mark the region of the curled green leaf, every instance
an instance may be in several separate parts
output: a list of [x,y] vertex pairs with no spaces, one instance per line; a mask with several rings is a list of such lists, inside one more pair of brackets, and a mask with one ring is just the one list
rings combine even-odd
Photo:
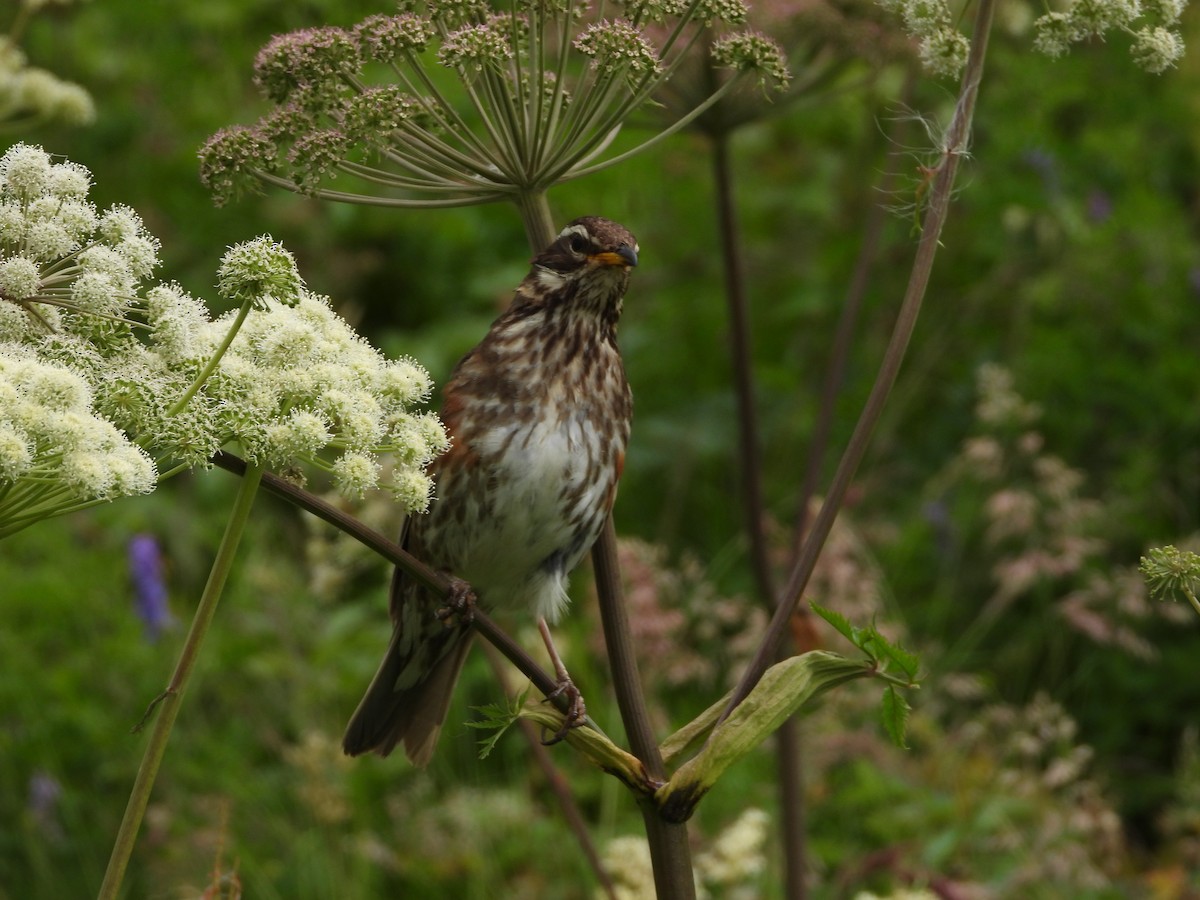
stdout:
[[[683,822],[689,818],[700,800],[727,768],[751,752],[779,727],[785,719],[826,691],[844,682],[875,674],[874,664],[866,660],[852,660],[824,651],[813,651],[781,662],[770,668],[751,692],[714,731],[698,754],[680,767],[654,797],[662,816],[669,822]],[[713,727],[694,723],[684,728],[689,734],[678,740],[674,736],[669,743],[672,758],[686,746],[693,745],[700,732]],[[696,721],[708,722],[711,709]]]

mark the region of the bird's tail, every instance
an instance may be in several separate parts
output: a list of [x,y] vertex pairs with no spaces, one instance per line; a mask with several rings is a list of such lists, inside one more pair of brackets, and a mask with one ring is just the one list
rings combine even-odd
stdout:
[[432,757],[460,673],[471,643],[472,633],[469,629],[450,627],[433,634],[420,635],[415,643],[410,635],[407,641],[398,625],[380,667],[348,724],[343,740],[344,753],[355,756],[371,751],[385,757],[402,741],[407,758],[416,766],[425,766]]

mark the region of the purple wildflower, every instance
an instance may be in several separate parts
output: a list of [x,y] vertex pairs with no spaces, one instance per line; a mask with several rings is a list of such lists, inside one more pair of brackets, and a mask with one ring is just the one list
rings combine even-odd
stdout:
[[172,626],[174,620],[169,611],[167,591],[163,573],[163,562],[157,538],[148,534],[137,534],[130,539],[127,550],[130,576],[133,584],[136,614],[143,621],[147,640],[154,641],[166,630]]
[[58,806],[62,791],[62,787],[56,779],[44,770],[39,769],[30,776],[28,784],[28,797],[27,808],[30,816],[37,829],[47,838],[53,841],[61,841],[63,837],[62,828],[58,818]]

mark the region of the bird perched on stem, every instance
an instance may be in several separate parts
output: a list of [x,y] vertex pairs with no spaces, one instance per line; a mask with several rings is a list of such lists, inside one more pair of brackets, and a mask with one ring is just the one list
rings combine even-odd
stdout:
[[[583,721],[584,705],[552,643],[548,626],[565,611],[567,575],[592,546],[613,506],[630,430],[632,399],[615,338],[631,267],[637,266],[637,241],[623,226],[598,216],[573,220],[533,261],[509,308],[493,324],[485,338],[460,361],[444,388],[442,418],[452,438],[451,447],[429,467],[436,484],[436,499],[427,515],[409,518],[401,541],[412,555],[470,584],[482,609],[534,616],[571,707],[568,725]],[[472,636],[468,615],[445,615],[446,599],[419,585],[397,568],[391,590],[392,638],[383,661],[347,728],[342,747],[350,756],[375,751],[386,756],[400,742],[415,765],[425,765],[432,756]]]

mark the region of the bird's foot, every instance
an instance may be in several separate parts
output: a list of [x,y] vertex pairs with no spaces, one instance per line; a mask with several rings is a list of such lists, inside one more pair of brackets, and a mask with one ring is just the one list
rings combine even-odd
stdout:
[[564,671],[560,676],[556,688],[547,695],[547,700],[552,701],[561,696],[565,698],[566,706],[563,723],[556,733],[548,739],[543,741],[544,745],[548,746],[561,742],[573,728],[580,727],[585,723],[587,716],[585,703],[581,693],[569,676]]
[[446,605],[436,610],[436,617],[447,627],[467,627],[473,622],[476,603],[476,597],[470,585],[466,582],[453,576],[449,576],[450,589],[447,599]]

